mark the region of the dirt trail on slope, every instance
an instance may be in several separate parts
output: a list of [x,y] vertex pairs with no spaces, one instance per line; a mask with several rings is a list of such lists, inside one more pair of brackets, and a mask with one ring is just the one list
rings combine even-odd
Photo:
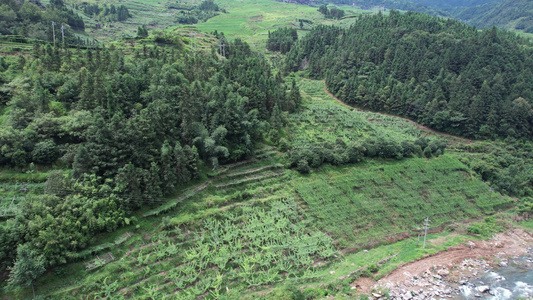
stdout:
[[[475,141],[465,138],[441,132],[420,124],[407,118],[395,115],[379,112],[375,112],[370,110],[366,110],[352,106],[344,102],[328,91],[327,86],[324,80],[318,80],[324,84],[324,91],[331,97],[337,101],[342,105],[346,107],[352,109],[357,110],[355,111],[376,113],[387,116],[399,118],[404,120],[410,123],[421,130],[423,132],[427,134],[438,135],[446,139],[454,144],[459,143],[466,144],[470,144]],[[302,79],[313,81],[317,81],[307,78]]]

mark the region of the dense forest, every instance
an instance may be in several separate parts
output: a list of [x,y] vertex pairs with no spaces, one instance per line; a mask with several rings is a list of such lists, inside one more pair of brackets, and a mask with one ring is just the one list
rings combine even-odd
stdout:
[[35,46],[31,55],[0,60],[0,77],[3,84],[1,106],[9,112],[0,131],[0,164],[5,167],[25,167],[29,164],[42,165],[54,164],[73,169],[68,175],[58,171],[50,176],[46,184],[47,195],[35,201],[26,201],[20,213],[0,228],[0,258],[3,271],[15,261],[10,280],[13,284],[24,284],[24,271],[27,258],[45,268],[68,261],[77,250],[85,247],[96,232],[111,231],[128,222],[129,212],[174,192],[175,187],[198,177],[201,168],[216,168],[219,163],[240,160],[252,154],[255,143],[271,128],[270,121],[279,119],[283,111],[293,111],[299,100],[292,97],[279,77],[274,77],[266,61],[251,51],[248,45],[237,39],[229,43],[222,61],[215,52],[184,56],[182,51],[148,47],[128,55],[113,47],[85,51]]
[[364,17],[347,29],[336,27],[321,26],[297,42],[287,54],[285,71],[307,70],[312,78],[325,79],[329,90],[347,103],[375,111],[387,112],[407,117],[437,130],[476,139],[504,139],[509,145],[495,147],[475,159],[465,156],[465,162],[501,191],[516,195],[531,195],[533,186],[533,158],[528,150],[532,145],[528,142],[533,136],[533,52],[529,42],[512,33],[501,31],[494,28],[480,32],[475,28],[450,19],[445,20],[417,13],[400,14],[392,11],[390,16],[377,15]]
[[320,26],[296,44],[287,55],[286,71],[308,70],[313,78],[325,78],[329,89],[345,102],[369,109],[388,112],[408,117],[439,130],[468,137],[479,138],[512,137],[529,139],[533,137],[533,111],[531,105],[533,97],[533,60],[531,48],[521,46],[529,43],[514,34],[493,29],[481,32],[458,21],[440,19],[417,13],[400,14],[393,11],[389,17],[378,15],[365,17],[347,29]]

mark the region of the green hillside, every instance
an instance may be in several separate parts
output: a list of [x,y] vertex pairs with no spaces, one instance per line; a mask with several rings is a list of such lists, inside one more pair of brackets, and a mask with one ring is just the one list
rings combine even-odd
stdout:
[[[193,1],[167,2],[126,0],[118,3],[113,1],[68,2],[63,4],[82,14],[88,31],[101,43],[73,47],[8,36],[9,47],[0,58],[0,295],[4,299],[279,299],[366,298],[351,284],[358,278],[378,279],[401,265],[470,240],[483,239],[530,219],[533,214],[533,176],[531,43],[521,37],[495,29],[482,31],[456,21],[415,13],[374,13],[344,6],[345,15],[330,7],[314,7],[264,0]],[[418,242],[426,219],[430,224],[426,248]]]
[[[485,216],[508,206],[513,200],[499,194],[491,195],[488,186],[472,174],[471,170],[450,154],[434,158],[408,158],[400,160],[369,159],[362,163],[340,167],[325,166],[305,176],[282,167],[283,157],[273,147],[263,147],[249,160],[221,167],[210,179],[191,185],[166,204],[136,215],[134,224],[124,227],[115,233],[100,236],[91,247],[74,255],[79,262],[59,267],[36,283],[38,294],[54,297],[90,297],[136,298],[146,294],[155,299],[171,295],[186,299],[205,295],[209,298],[241,298],[243,293],[253,295],[272,284],[289,283],[296,286],[319,280],[324,285],[335,282],[336,277],[322,278],[329,269],[345,268],[341,257],[364,248],[376,247],[376,257],[384,256],[397,246],[405,250],[416,248],[416,240],[408,240],[396,245],[395,241],[418,235],[423,218],[430,217],[434,229],[456,221]],[[328,116],[329,120],[343,118],[347,113],[359,120],[353,127],[337,128],[340,137],[360,127],[363,134],[385,134],[410,139],[418,138],[421,133],[414,128],[405,129],[402,121],[389,117],[373,124],[377,116],[372,113],[356,112],[336,102],[323,92],[323,82],[300,80],[300,87],[304,98],[304,109],[295,115]],[[296,131],[290,140],[297,141],[313,133],[324,135],[317,118],[311,131]],[[349,255],[358,264],[341,272],[339,276],[370,266],[371,262]],[[388,269],[406,259],[400,257],[378,267]],[[15,291],[11,296],[16,297],[31,293],[31,289]],[[430,246],[426,251],[436,251],[440,246]],[[299,123],[289,120],[288,128]],[[421,255],[415,251],[403,255]],[[324,124],[332,123],[323,119]]]
[[523,0],[507,0],[495,5],[474,7],[466,10],[456,15],[457,18],[465,20],[470,24],[476,25],[481,28],[485,28],[493,26],[509,30],[517,30],[529,33],[533,33],[533,4],[531,1]]

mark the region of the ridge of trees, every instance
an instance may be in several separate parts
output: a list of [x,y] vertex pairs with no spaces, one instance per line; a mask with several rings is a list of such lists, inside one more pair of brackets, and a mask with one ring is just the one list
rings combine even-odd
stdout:
[[313,78],[325,78],[329,89],[345,102],[378,111],[384,111],[411,118],[418,122],[444,132],[475,138],[486,138],[509,137],[531,139],[533,135],[533,52],[530,43],[515,34],[498,30],[494,28],[480,32],[475,28],[450,19],[441,19],[418,13],[399,13],[393,10],[388,17],[380,14],[362,18],[348,29],[325,26],[318,26],[304,38],[298,41],[287,54],[285,70],[290,72],[305,68]]
[[321,5],[318,9],[318,11],[322,13],[326,18],[332,18],[339,19],[343,17],[345,13],[345,11],[341,9],[334,7],[330,9],[325,5]]
[[105,17],[109,19],[109,21],[123,21],[131,17],[132,17],[127,7],[123,5],[116,7],[112,4],[108,7],[105,3],[102,7],[98,4],[89,4],[88,3],[77,6],[77,8],[83,10],[84,14],[88,16],[96,16]]

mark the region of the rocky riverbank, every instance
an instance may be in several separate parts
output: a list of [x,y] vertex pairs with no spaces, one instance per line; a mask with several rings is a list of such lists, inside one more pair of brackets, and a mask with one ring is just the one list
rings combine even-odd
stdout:
[[[461,245],[402,266],[370,286],[368,281],[365,288],[356,284],[358,289],[369,292],[373,299],[386,299],[386,293],[389,299],[417,300],[426,299],[512,299],[513,291],[500,287],[493,283],[506,281],[505,277],[494,272],[494,268],[506,268],[512,260],[513,266],[517,266],[527,270],[533,270],[533,262],[531,250],[533,246],[533,235],[519,228],[514,230],[499,234],[492,239],[485,241],[469,242],[465,245]],[[524,283],[523,291],[518,291],[520,297],[533,297],[533,287],[528,295],[530,285]]]

